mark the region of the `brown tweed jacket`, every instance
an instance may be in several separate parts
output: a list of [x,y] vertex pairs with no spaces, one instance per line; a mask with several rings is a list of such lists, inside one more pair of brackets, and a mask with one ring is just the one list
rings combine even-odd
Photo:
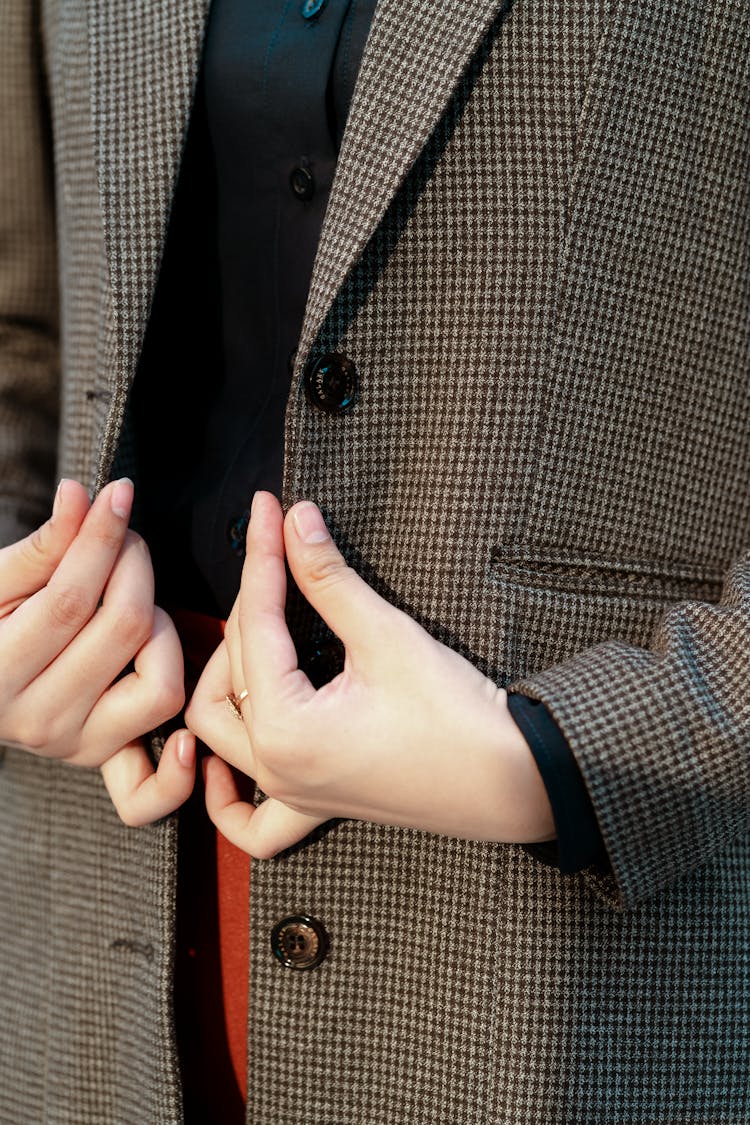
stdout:
[[[750,1122],[750,548],[748,94],[750,11],[746,0],[471,0],[380,0],[358,83],[315,270],[287,421],[286,500],[310,496],[325,507],[347,556],[378,589],[487,671],[546,701],[579,760],[610,853],[612,877],[562,876],[519,847],[471,843],[360,823],[340,823],[281,858],[253,867],[249,1120],[256,1125],[602,1125],[633,1122],[726,1125]],[[117,457],[132,473],[124,411],[147,320],[198,63],[207,0],[0,0],[0,518],[8,541],[44,517],[55,470],[101,483]],[[0,771],[0,1119],[4,1123],[177,1123],[182,1117],[170,1002],[177,818],[136,832],[119,824],[97,776],[7,750]],[[308,357],[334,348],[355,358],[362,394],[352,414],[333,418],[310,410],[298,378]],[[314,973],[287,972],[270,956],[268,936],[275,920],[296,910],[319,916],[332,936],[331,954]],[[320,635],[320,624],[297,605],[289,608],[300,643]]]

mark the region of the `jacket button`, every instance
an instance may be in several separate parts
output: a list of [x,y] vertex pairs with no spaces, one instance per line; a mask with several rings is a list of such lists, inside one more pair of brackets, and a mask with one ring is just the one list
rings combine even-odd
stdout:
[[311,645],[300,654],[299,665],[308,677],[314,687],[318,689],[335,678],[344,669],[345,659],[345,651],[344,646],[338,638],[330,638],[319,643]]
[[358,384],[357,368],[349,357],[341,353],[329,353],[308,364],[305,373],[305,384],[308,397],[313,406],[329,414],[341,414],[354,405]]
[[318,966],[326,956],[329,948],[329,939],[324,927],[317,919],[302,915],[292,915],[281,920],[274,926],[271,936],[272,952],[284,967],[301,970],[312,969]]

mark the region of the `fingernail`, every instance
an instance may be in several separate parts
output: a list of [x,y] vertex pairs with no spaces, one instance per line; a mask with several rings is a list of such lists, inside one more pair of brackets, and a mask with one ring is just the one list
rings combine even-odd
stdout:
[[195,760],[195,742],[193,738],[187,731],[183,731],[178,735],[177,746],[177,757],[182,766],[188,768],[192,768]]
[[309,545],[322,543],[331,538],[319,509],[311,502],[302,502],[294,507],[292,514],[294,526],[299,538],[305,543]]
[[58,484],[53,505],[53,513],[57,511],[62,502],[63,498],[64,485],[67,483],[67,478],[61,478]]
[[111,507],[113,514],[122,519],[128,519],[131,511],[133,498],[133,492],[134,488],[133,483],[129,478],[120,478],[115,484],[112,490],[111,497]]

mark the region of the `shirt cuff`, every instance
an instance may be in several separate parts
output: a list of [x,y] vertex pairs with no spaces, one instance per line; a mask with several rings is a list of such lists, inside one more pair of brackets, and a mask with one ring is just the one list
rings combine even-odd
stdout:
[[547,708],[539,701],[515,693],[508,695],[508,704],[511,714],[529,745],[547,791],[557,831],[557,840],[528,846],[528,850],[542,861],[555,866],[563,873],[574,873],[593,866],[603,870],[609,870],[608,858],[594,810],[578,766],[566,740]]

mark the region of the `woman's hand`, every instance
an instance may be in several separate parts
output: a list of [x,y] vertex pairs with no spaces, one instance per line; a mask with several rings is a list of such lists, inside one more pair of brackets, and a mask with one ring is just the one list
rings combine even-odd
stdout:
[[[145,542],[127,528],[133,499],[132,483],[124,479],[106,487],[91,506],[85,489],[75,481],[61,481],[51,519],[29,537],[0,551],[0,741],[17,744],[35,754],[85,766],[101,766],[106,786],[121,817],[127,824],[142,824],[166,815],[185,800],[194,785],[195,738],[186,731],[176,732],[167,743],[155,773],[139,736],[178,713],[184,701],[182,652],[174,627],[165,613],[154,606],[153,572]],[[134,670],[118,679],[125,668],[134,660]]]
[[[467,838],[524,842],[554,837],[554,827],[546,792],[528,747],[507,708],[506,694],[463,658],[434,639],[414,621],[376,594],[345,562],[332,541],[318,509],[306,501],[295,506],[284,521],[279,504],[270,494],[257,494],[247,536],[247,554],[238,604],[230,617],[224,641],[207,666],[185,716],[189,727],[219,755],[206,764],[206,803],[212,821],[234,843],[257,857],[269,856],[303,838],[313,827],[332,817],[356,818]],[[345,671],[318,691],[300,669],[284,615],[286,585],[284,556],[301,591],[346,646]],[[227,762],[254,778],[271,799],[255,810],[239,799]],[[245,692],[240,722],[224,699]]]

